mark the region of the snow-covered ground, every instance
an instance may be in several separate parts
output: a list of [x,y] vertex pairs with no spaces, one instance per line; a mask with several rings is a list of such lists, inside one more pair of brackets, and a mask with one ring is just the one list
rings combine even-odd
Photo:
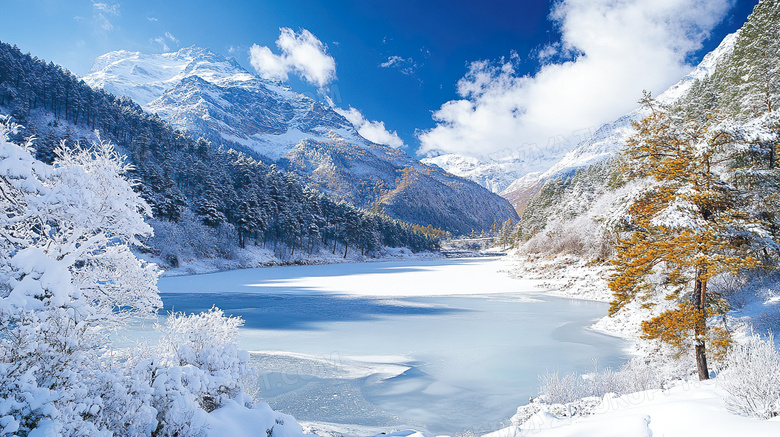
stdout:
[[538,413],[526,421],[521,427],[511,426],[485,436],[490,437],[517,437],[524,436],[553,437],[648,437],[652,436],[679,437],[700,436],[704,437],[727,436],[780,436],[780,417],[764,421],[736,415],[728,411],[724,405],[725,392],[719,385],[719,380],[700,382],[683,382],[666,390],[652,390],[615,397],[606,395],[596,407],[593,414],[585,417],[561,418],[545,412]]

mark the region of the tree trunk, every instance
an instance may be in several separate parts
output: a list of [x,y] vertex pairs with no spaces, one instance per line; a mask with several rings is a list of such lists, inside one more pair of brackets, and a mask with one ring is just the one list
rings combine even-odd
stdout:
[[698,372],[700,380],[705,380],[709,379],[709,373],[707,364],[705,342],[704,338],[706,334],[706,281],[696,278],[694,287],[693,300],[694,307],[697,311],[697,319],[694,324],[695,338],[696,343],[695,352]]
[[709,379],[709,374],[706,356],[705,345],[702,341],[702,343],[695,346],[695,351],[697,366],[698,371],[700,380],[705,380]]

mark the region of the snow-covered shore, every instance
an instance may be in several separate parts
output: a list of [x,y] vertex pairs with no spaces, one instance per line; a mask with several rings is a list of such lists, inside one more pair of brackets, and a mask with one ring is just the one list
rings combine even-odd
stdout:
[[639,437],[660,436],[673,437],[708,436],[775,436],[780,434],[780,416],[766,421],[737,415],[730,412],[724,407],[724,399],[727,395],[717,379],[701,382],[683,381],[667,389],[648,390],[616,397],[610,394],[605,395],[588,416],[559,417],[547,412],[536,413],[519,426],[514,425],[486,435],[485,437],[518,437],[522,436],[555,437],[573,436],[582,437]]
[[[638,391],[617,396],[609,392],[600,398],[590,398],[571,403],[554,405],[546,404],[521,406],[512,420],[512,425],[484,437],[509,437],[531,435],[543,437],[576,436],[699,436],[728,436],[735,435],[768,436],[780,435],[780,416],[767,420],[762,420],[737,414],[727,407],[728,392],[723,387],[729,384],[721,376],[701,383],[692,376],[686,379],[684,369],[678,367],[678,379],[666,381],[661,388]],[[506,260],[512,266],[506,271],[515,278],[536,281],[544,294],[579,299],[609,301],[611,296],[606,284],[610,266],[592,264],[574,256],[545,257],[514,254]],[[737,341],[744,341],[753,328],[765,333],[776,326],[780,309],[780,282],[777,276],[761,276],[752,280],[742,279],[739,285],[740,296],[727,320],[736,331]],[[647,355],[652,348],[651,344],[639,338],[639,322],[647,315],[639,307],[609,317],[605,316],[593,325],[591,329],[633,340],[632,352],[638,356]],[[684,362],[674,364],[684,367]]]
[[163,267],[162,277],[193,275],[212,273],[228,270],[247,269],[263,267],[317,265],[391,261],[403,261],[440,259],[445,256],[439,252],[413,252],[406,248],[394,248],[386,247],[378,254],[371,256],[362,255],[358,252],[352,250],[345,258],[341,252],[333,253],[329,250],[323,249],[316,253],[310,254],[304,252],[281,259],[275,256],[273,250],[259,246],[250,246],[245,249],[234,259],[190,259],[182,260],[177,267],[166,267],[166,263],[161,259],[142,253],[137,254],[138,257]]

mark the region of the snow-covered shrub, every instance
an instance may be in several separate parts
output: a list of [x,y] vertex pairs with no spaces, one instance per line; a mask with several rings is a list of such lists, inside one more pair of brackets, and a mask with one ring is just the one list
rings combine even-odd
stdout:
[[637,358],[625,363],[618,371],[611,368],[597,369],[591,373],[580,375],[572,373],[561,376],[558,372],[548,372],[539,376],[540,385],[538,397],[531,399],[530,403],[519,407],[511,420],[515,426],[522,427],[540,413],[549,414],[559,418],[591,415],[602,407],[607,395],[620,396],[663,387],[667,381],[673,379],[673,371],[668,373],[657,364],[649,360]]
[[558,372],[549,372],[539,376],[540,386],[539,391],[540,399],[547,403],[554,404],[564,404],[574,402],[582,398],[595,397],[601,398],[608,393],[620,395],[656,388],[660,388],[664,380],[658,369],[647,361],[639,359],[635,359],[628,362],[616,371],[611,368],[597,369],[592,373],[581,375],[573,373],[560,376]]
[[237,348],[236,344],[239,334],[239,327],[244,323],[242,318],[225,316],[222,310],[214,307],[208,311],[197,314],[171,313],[161,329],[166,334],[162,342],[165,349],[163,356],[172,360],[172,364],[180,366],[193,366],[203,371],[210,378],[204,389],[203,396],[208,397],[219,407],[226,398],[234,398],[242,389],[238,382],[247,376],[256,375],[256,371],[249,363],[249,353]]
[[[272,427],[284,418],[244,394],[241,381],[256,375],[248,363],[249,356],[235,347],[240,319],[227,317],[218,309],[197,315],[172,314],[163,329],[165,337],[159,349],[111,350],[110,332],[125,325],[131,316],[155,314],[161,305],[156,286],[158,272],[155,266],[138,260],[129,249],[153,231],[143,220],[150,209],[121,175],[128,169],[109,143],[100,142],[89,148],[60,149],[53,166],[33,159],[31,141],[19,146],[8,141],[8,133],[16,129],[0,117],[0,316],[0,436],[52,435],[75,436],[160,436],[211,435],[216,418],[228,424],[230,414],[248,416]],[[291,419],[286,427],[279,426],[279,435],[300,435],[300,427]],[[212,417],[208,412],[217,412],[226,405],[229,409]]]
[[768,341],[755,334],[751,334],[744,341],[734,345],[727,358],[727,368],[719,376],[722,386],[728,393],[726,400],[726,406],[731,411],[753,417],[765,419],[780,416],[780,352],[776,349],[772,337]]
[[572,254],[582,256],[588,259],[605,259],[609,257],[612,249],[608,236],[595,218],[587,214],[583,214],[568,220],[551,220],[544,230],[531,237],[520,249],[527,253],[537,253],[550,255],[557,254]]
[[247,407],[252,407],[253,399],[244,393],[241,381],[257,375],[255,370],[249,363],[249,354],[238,349],[235,343],[238,337],[238,328],[244,323],[240,318],[226,317],[220,309],[213,308],[206,312],[197,314],[171,313],[164,324],[157,328],[164,333],[159,349],[153,357],[136,364],[135,372],[152,388],[151,403],[157,411],[157,435],[191,435],[205,424],[205,414],[223,406],[229,401],[235,401]]

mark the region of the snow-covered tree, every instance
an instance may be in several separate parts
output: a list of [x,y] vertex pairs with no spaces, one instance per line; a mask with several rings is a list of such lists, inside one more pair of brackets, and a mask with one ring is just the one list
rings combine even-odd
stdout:
[[121,175],[128,169],[109,143],[101,142],[89,148],[61,149],[53,166],[34,160],[30,141],[20,147],[8,141],[8,134],[17,128],[3,119],[0,134],[0,185],[4,214],[0,215],[0,398],[5,399],[0,411],[5,429],[24,434],[32,429],[49,427],[64,434],[98,435],[106,432],[106,401],[111,399],[108,387],[121,386],[124,393],[133,382],[111,371],[112,361],[107,353],[109,329],[133,314],[152,314],[161,306],[156,287],[157,271],[155,266],[138,260],[130,251],[130,245],[138,243],[137,236],[151,234],[151,228],[142,220],[149,208]]
[[629,232],[628,238],[618,239],[609,286],[614,296],[610,310],[612,315],[637,299],[651,306],[662,297],[677,303],[676,307],[642,323],[643,337],[662,341],[679,348],[694,346],[700,379],[709,378],[705,345],[709,341],[714,355],[722,355],[731,340],[728,331],[722,327],[708,326],[707,319],[728,312],[726,301],[707,290],[708,281],[715,275],[760,266],[759,259],[753,254],[758,247],[775,245],[761,220],[745,212],[742,194],[728,182],[722,170],[731,159],[735,138],[727,131],[708,128],[697,121],[682,118],[659,104],[646,94],[642,102],[651,114],[636,125],[637,133],[629,139],[623,152],[622,175],[627,180],[647,180],[646,187],[627,203],[624,224]]

